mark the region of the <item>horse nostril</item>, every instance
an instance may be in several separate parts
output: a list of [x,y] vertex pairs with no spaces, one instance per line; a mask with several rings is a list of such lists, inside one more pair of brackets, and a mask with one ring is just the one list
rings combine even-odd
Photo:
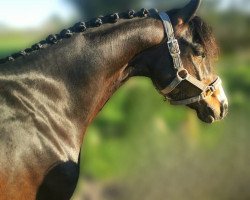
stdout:
[[227,101],[225,101],[221,103],[221,118],[224,118],[228,113],[228,105]]
[[226,101],[223,105],[224,109],[227,110],[228,110],[228,103]]

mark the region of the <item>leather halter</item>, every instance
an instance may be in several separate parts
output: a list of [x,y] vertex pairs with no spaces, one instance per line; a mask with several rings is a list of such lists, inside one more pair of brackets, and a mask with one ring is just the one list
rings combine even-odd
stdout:
[[[159,15],[163,23],[166,35],[167,35],[168,43],[167,41],[169,51],[173,60],[174,67],[176,70],[176,76],[172,82],[167,86],[163,89],[162,88],[161,92],[172,105],[188,105],[205,99],[210,96],[220,87],[222,82],[220,78],[218,77],[209,85],[205,85],[204,83],[193,76],[183,67],[183,64],[180,55],[180,50],[178,42],[176,38],[175,37],[173,27],[170,19],[166,12],[160,12]],[[175,100],[168,97],[168,96],[171,92],[175,90],[175,88],[183,82],[183,81],[187,81],[197,88],[201,90],[200,94],[194,97],[181,100]]]

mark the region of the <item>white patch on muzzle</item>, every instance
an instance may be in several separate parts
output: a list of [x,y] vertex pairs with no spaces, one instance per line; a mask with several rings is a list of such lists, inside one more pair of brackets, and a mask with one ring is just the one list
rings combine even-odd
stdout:
[[217,95],[216,96],[220,103],[227,104],[228,104],[228,100],[226,96],[223,88],[221,84],[219,87],[219,94]]

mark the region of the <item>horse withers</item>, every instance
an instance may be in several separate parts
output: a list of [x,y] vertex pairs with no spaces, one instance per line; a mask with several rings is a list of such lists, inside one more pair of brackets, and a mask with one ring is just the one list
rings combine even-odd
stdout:
[[131,10],[94,19],[87,22],[80,22],[58,34],[50,35],[44,40],[23,51],[12,55],[0,61],[0,189],[0,200],[30,200],[34,199],[55,200],[70,199],[76,186],[79,174],[79,156],[85,130],[115,91],[130,78],[136,76],[142,76],[149,77],[160,93],[174,104],[183,104],[195,110],[202,121],[209,123],[223,119],[227,113],[228,105],[219,77],[214,73],[213,65],[218,53],[216,43],[210,27],[200,18],[195,15],[200,4],[200,0],[191,0],[188,5],[182,8],[159,13],[155,10],[149,10],[143,9],[138,12]]

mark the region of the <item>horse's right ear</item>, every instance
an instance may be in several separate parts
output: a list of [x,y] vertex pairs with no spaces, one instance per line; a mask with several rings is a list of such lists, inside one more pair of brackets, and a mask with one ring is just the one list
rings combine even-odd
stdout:
[[176,24],[180,25],[188,23],[189,21],[193,19],[193,18],[196,14],[198,9],[199,9],[201,2],[201,0],[191,0],[187,5],[179,10],[175,16],[176,22]]

